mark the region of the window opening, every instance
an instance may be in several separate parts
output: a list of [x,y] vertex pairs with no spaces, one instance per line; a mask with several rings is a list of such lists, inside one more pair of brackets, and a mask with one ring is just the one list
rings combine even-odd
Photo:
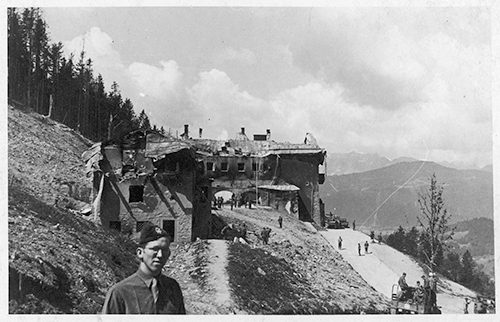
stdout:
[[170,240],[172,243],[175,239],[175,220],[163,220],[162,228],[166,231],[170,238]]
[[129,202],[143,202],[144,186],[140,185],[131,185],[129,188]]

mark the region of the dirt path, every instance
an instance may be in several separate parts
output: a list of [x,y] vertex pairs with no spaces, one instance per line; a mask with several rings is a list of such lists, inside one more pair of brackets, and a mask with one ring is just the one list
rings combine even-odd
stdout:
[[217,240],[213,239],[209,241],[210,247],[208,272],[210,277],[209,279],[210,287],[213,291],[213,303],[218,309],[219,313],[224,314],[233,313],[231,310],[233,304],[231,300],[228,275],[226,270],[228,259],[227,260],[228,255],[227,242],[224,240]]
[[[363,278],[369,284],[376,290],[390,299],[392,291],[392,285],[396,284],[403,271],[407,274],[406,278],[407,282],[410,286],[414,286],[417,280],[420,280],[424,272],[414,260],[398,251],[384,244],[370,243],[370,238],[364,233],[350,229],[332,230],[320,232],[324,237]],[[464,296],[474,296],[474,293],[455,283],[447,281],[441,281],[438,289],[437,302],[441,309],[443,314],[459,314],[463,313]],[[343,240],[342,249],[338,250],[338,239],[340,235]],[[365,241],[369,242],[368,253],[365,253],[364,245]],[[358,243],[361,243],[361,256],[358,252]],[[469,312],[473,311],[473,305],[469,305]]]

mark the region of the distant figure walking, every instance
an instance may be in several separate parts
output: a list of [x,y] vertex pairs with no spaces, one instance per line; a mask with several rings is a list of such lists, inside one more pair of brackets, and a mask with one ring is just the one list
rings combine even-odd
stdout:
[[378,244],[381,244],[382,240],[382,235],[383,234],[379,233],[378,238]]
[[353,220],[352,226],[353,228],[354,231],[356,227],[356,220]]
[[361,245],[362,244],[358,243],[358,253],[360,257],[361,255]]
[[368,252],[369,244],[367,240],[364,244],[365,252],[366,255]]
[[280,214],[278,219],[279,227],[282,228],[283,219],[281,215]]
[[340,251],[342,248],[342,241],[343,241],[340,235],[338,241],[338,247]]

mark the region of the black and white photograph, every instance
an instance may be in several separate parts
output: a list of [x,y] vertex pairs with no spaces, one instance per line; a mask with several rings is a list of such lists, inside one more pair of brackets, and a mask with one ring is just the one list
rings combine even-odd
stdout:
[[7,1],[4,7],[4,59],[3,170],[4,242],[4,297],[3,314],[10,320],[57,318],[67,315],[90,315],[87,319],[140,314],[195,315],[205,318],[228,315],[263,320],[302,315],[346,319],[386,319],[393,315],[428,315],[429,319],[461,320],[496,318],[496,271],[498,267],[498,221],[494,215],[499,188],[494,179],[498,134],[498,1],[204,1],[82,1],[74,4],[58,1]]

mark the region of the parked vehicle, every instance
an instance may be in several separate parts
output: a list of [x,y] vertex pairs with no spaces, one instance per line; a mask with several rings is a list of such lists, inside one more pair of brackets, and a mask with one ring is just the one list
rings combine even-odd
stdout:
[[326,215],[326,224],[327,228],[340,229],[349,228],[349,224],[347,218],[342,218],[339,216],[334,214],[330,213]]
[[431,299],[436,299],[436,295],[433,291],[429,289],[424,297],[422,302],[415,301],[413,298],[414,287],[410,287],[404,294],[397,283],[392,286],[392,291],[390,309],[390,314],[441,314],[440,306],[439,308],[436,302]]

